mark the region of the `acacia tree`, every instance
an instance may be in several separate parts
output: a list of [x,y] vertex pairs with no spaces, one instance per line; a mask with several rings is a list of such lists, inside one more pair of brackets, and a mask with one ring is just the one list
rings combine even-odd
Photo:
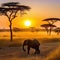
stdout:
[[58,21],[60,21],[60,18],[49,18],[42,20],[45,21],[49,23],[49,24],[53,24]]
[[35,31],[35,27],[30,27],[32,33],[33,32]]
[[50,32],[49,34],[51,35],[51,32],[54,26],[55,27],[57,26],[50,24],[42,24],[41,27],[44,27],[46,29],[47,33]]
[[42,24],[41,27],[45,28],[47,32],[48,35],[48,29],[49,31],[48,27],[50,27],[46,24]]
[[0,14],[6,16],[7,17],[10,24],[9,26],[10,28],[10,34],[11,42],[13,40],[12,31],[12,21],[17,17],[17,13],[20,12],[21,15],[25,14],[26,10],[30,10],[30,7],[29,6],[21,5],[17,2],[11,2],[7,3],[3,3],[1,7],[0,8]]
[[60,33],[60,27],[56,27],[58,28],[54,29],[54,32],[56,32],[58,36]]
[[[51,31],[54,26],[55,28],[55,25],[53,25],[55,22],[60,21],[60,18],[49,18],[42,20],[48,22],[47,26],[50,27],[49,31],[50,29],[50,33],[51,35]],[[45,23],[45,25],[46,25],[46,24]]]

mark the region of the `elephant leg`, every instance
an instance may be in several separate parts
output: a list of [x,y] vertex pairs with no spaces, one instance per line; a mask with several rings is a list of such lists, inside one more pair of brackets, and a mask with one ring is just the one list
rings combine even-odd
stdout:
[[35,50],[34,54],[40,54],[40,51]]
[[35,50],[35,53],[33,54],[40,54],[40,51],[38,46]]
[[35,50],[34,54],[37,54],[37,51]]
[[29,55],[30,48],[29,45],[27,48],[28,52]]
[[37,54],[40,54],[40,50],[37,50]]

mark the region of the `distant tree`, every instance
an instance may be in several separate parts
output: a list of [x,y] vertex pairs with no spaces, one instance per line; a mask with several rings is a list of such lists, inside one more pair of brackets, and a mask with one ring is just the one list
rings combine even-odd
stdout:
[[60,33],[60,27],[56,27],[58,28],[54,29],[54,32],[56,32],[58,36]]
[[50,33],[51,35],[51,31],[54,26],[55,28],[55,25],[53,25],[55,22],[60,21],[60,18],[49,18],[42,20],[48,22],[48,24],[45,24],[45,28],[47,31],[48,33],[48,28],[50,28],[49,31],[50,29]]
[[48,35],[48,29],[50,27],[46,24],[42,24],[41,27],[45,28],[47,32]]
[[26,10],[30,10],[30,7],[28,6],[23,5],[19,5],[19,3],[17,2],[10,2],[8,3],[3,3],[1,7],[0,8],[0,15],[5,15],[7,17],[10,24],[9,26],[10,28],[10,32],[11,42],[13,40],[12,33],[12,22],[17,16],[17,14],[20,10],[20,14],[23,15],[26,13]]
[[13,26],[13,31],[16,32],[20,31],[20,28],[14,27]]
[[35,27],[29,27],[31,28],[31,32],[34,32],[35,31]]
[[37,32],[38,32],[41,30],[39,29],[34,30]]
[[54,26],[55,27],[57,26],[50,24],[42,24],[41,27],[44,27],[46,30],[48,34],[49,31],[51,36],[51,32]]
[[45,21],[49,23],[49,24],[53,24],[58,21],[60,21],[60,18],[49,18],[42,20]]

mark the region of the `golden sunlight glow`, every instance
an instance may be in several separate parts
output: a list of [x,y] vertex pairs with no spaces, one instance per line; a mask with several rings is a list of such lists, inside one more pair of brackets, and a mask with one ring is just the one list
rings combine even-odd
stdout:
[[31,21],[29,20],[27,20],[24,22],[25,26],[31,26]]

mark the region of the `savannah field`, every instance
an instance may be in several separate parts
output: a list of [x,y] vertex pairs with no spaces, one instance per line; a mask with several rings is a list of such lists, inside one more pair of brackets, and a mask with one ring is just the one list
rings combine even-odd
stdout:
[[[52,35],[50,36],[45,33],[45,35],[43,33],[41,34],[41,32],[33,32],[33,33],[32,32],[13,32],[13,41],[11,43],[9,39],[11,38],[9,37],[9,32],[4,32],[4,33],[3,32],[0,32],[2,34],[0,35],[0,60],[60,60],[60,38],[59,38],[59,35],[58,36],[57,35],[52,33]],[[40,51],[41,53],[38,55],[38,54],[34,55],[34,49],[31,48],[30,53],[28,56],[27,52],[25,52],[22,50],[22,44],[23,44],[23,42],[25,39],[34,39],[34,38],[37,39],[40,42],[41,45],[40,45]],[[44,36],[42,37],[42,36]],[[48,36],[48,38],[47,37]],[[18,33],[19,33],[19,34]],[[8,35],[7,35],[8,34]],[[55,36],[54,35],[55,35]],[[55,36],[56,36],[56,37]],[[53,38],[52,37],[53,37]]]
[[[60,60],[60,0],[0,0],[0,60]],[[24,47],[23,42],[27,39],[29,39],[34,40],[32,42],[30,40],[25,44],[29,45],[27,46],[25,46],[26,51],[22,51],[24,50],[23,45]],[[29,55],[28,53],[27,55],[27,48],[28,46],[28,50],[29,50],[29,47],[31,47],[33,48],[30,48],[30,52],[28,51]],[[37,41],[33,39],[37,39],[39,41]],[[36,50],[32,49],[36,47]],[[31,42],[31,43],[32,44],[28,44],[30,43]],[[40,41],[40,45],[39,43]],[[38,54],[39,53],[41,54]]]

